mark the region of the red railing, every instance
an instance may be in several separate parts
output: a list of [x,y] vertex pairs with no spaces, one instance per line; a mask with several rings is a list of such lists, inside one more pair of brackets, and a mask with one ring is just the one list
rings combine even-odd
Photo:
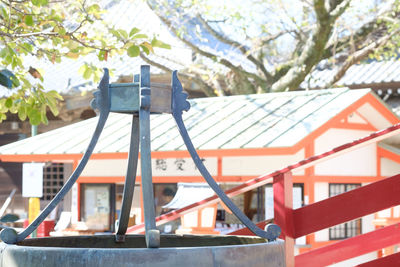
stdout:
[[[296,266],[325,266],[333,263],[338,262],[381,249],[394,245],[399,243],[400,237],[400,230],[399,232],[400,223],[389,226],[364,234],[343,240],[343,241],[334,243],[296,256],[295,259]],[[396,266],[394,265],[380,265],[383,266]]]
[[[324,266],[351,258],[395,244],[400,243],[399,225],[391,226],[320,248],[304,253],[294,257],[294,239],[314,232],[335,225],[400,204],[400,174],[331,198],[294,210],[292,208],[292,178],[291,171],[308,168],[316,164],[390,137],[400,133],[400,123],[386,129],[374,133],[368,136],[340,146],[322,154],[308,158],[278,171],[253,179],[227,191],[227,195],[232,197],[269,183],[273,183],[274,199],[274,220],[281,228],[285,242],[286,258],[286,266]],[[213,204],[219,201],[217,195],[178,210],[168,213],[156,218],[156,224],[160,225],[180,217],[188,213]],[[144,223],[129,228],[127,233],[139,233],[144,231]],[[247,229],[241,229],[232,234],[251,234]],[[392,260],[397,261],[399,257],[391,256]],[[263,227],[266,222],[260,222],[258,226]],[[363,249],[353,249],[358,246],[363,246]],[[375,243],[366,246],[364,242]],[[379,260],[391,260],[385,257]]]

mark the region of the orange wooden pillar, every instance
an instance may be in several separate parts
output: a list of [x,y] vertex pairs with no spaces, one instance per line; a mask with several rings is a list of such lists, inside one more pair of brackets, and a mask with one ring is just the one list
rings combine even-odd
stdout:
[[287,267],[294,267],[294,241],[293,208],[293,190],[292,175],[290,171],[285,173],[274,176],[273,182],[274,202],[274,214],[275,224],[281,227],[282,233],[281,237],[285,240],[285,261]]

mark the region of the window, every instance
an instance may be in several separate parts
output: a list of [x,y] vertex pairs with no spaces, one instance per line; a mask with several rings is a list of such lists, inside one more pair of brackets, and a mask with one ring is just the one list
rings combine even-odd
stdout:
[[[329,240],[336,240],[343,239],[355,236],[361,234],[361,218],[356,220],[351,221],[329,228]],[[352,190],[361,186],[361,184],[329,184],[329,197],[332,197],[348,191]]]
[[82,183],[81,186],[81,200],[80,204],[81,220],[84,221],[88,229],[98,231],[114,231],[115,205],[115,184],[103,183],[105,184],[96,184]]
[[62,187],[64,183],[64,164],[60,163],[48,163],[43,169],[43,195],[42,200],[52,200]]
[[157,216],[167,212],[170,210],[166,210],[161,206],[163,206],[169,203],[174,197],[176,193],[178,188],[176,183],[157,183],[153,185],[154,190],[155,204],[155,211]]

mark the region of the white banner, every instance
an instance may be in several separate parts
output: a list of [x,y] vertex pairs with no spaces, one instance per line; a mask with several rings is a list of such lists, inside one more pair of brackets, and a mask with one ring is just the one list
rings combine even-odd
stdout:
[[25,197],[39,197],[39,198],[43,196],[43,169],[44,163],[25,163],[23,164],[22,181],[22,196]]

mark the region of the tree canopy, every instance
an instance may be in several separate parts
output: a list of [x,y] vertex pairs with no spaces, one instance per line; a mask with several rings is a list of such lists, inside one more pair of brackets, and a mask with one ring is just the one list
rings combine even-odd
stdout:
[[[286,0],[206,1],[188,0],[158,1],[149,0],[149,5],[179,39],[193,50],[195,61],[183,74],[201,87],[207,95],[224,95],[257,93],[279,91],[296,90],[311,72],[323,63],[327,66],[335,67],[336,72],[326,84],[327,88],[333,86],[352,65],[368,58],[397,57],[400,25],[398,0],[356,0]],[[149,61],[145,54],[140,55]]]
[[[65,0],[0,0],[0,84],[10,89],[8,96],[0,99],[0,122],[6,119],[6,112],[17,113],[21,120],[29,119],[30,123],[34,125],[42,123],[47,124],[46,110],[50,109],[54,115],[58,115],[57,101],[63,99],[57,91],[46,91],[42,84],[43,78],[40,69],[36,69],[34,65],[29,65],[35,60],[45,60],[52,64],[60,63],[62,58],[69,58],[73,59],[95,53],[100,61],[106,61],[109,57],[126,54],[131,57],[135,57],[142,53],[149,54],[156,47],[166,47],[168,46],[155,38],[151,38],[133,26],[130,31],[114,28],[101,19],[106,11],[95,1],[83,0],[69,1]],[[86,64],[79,69],[84,78],[98,81],[102,73],[100,69],[94,65]]]

